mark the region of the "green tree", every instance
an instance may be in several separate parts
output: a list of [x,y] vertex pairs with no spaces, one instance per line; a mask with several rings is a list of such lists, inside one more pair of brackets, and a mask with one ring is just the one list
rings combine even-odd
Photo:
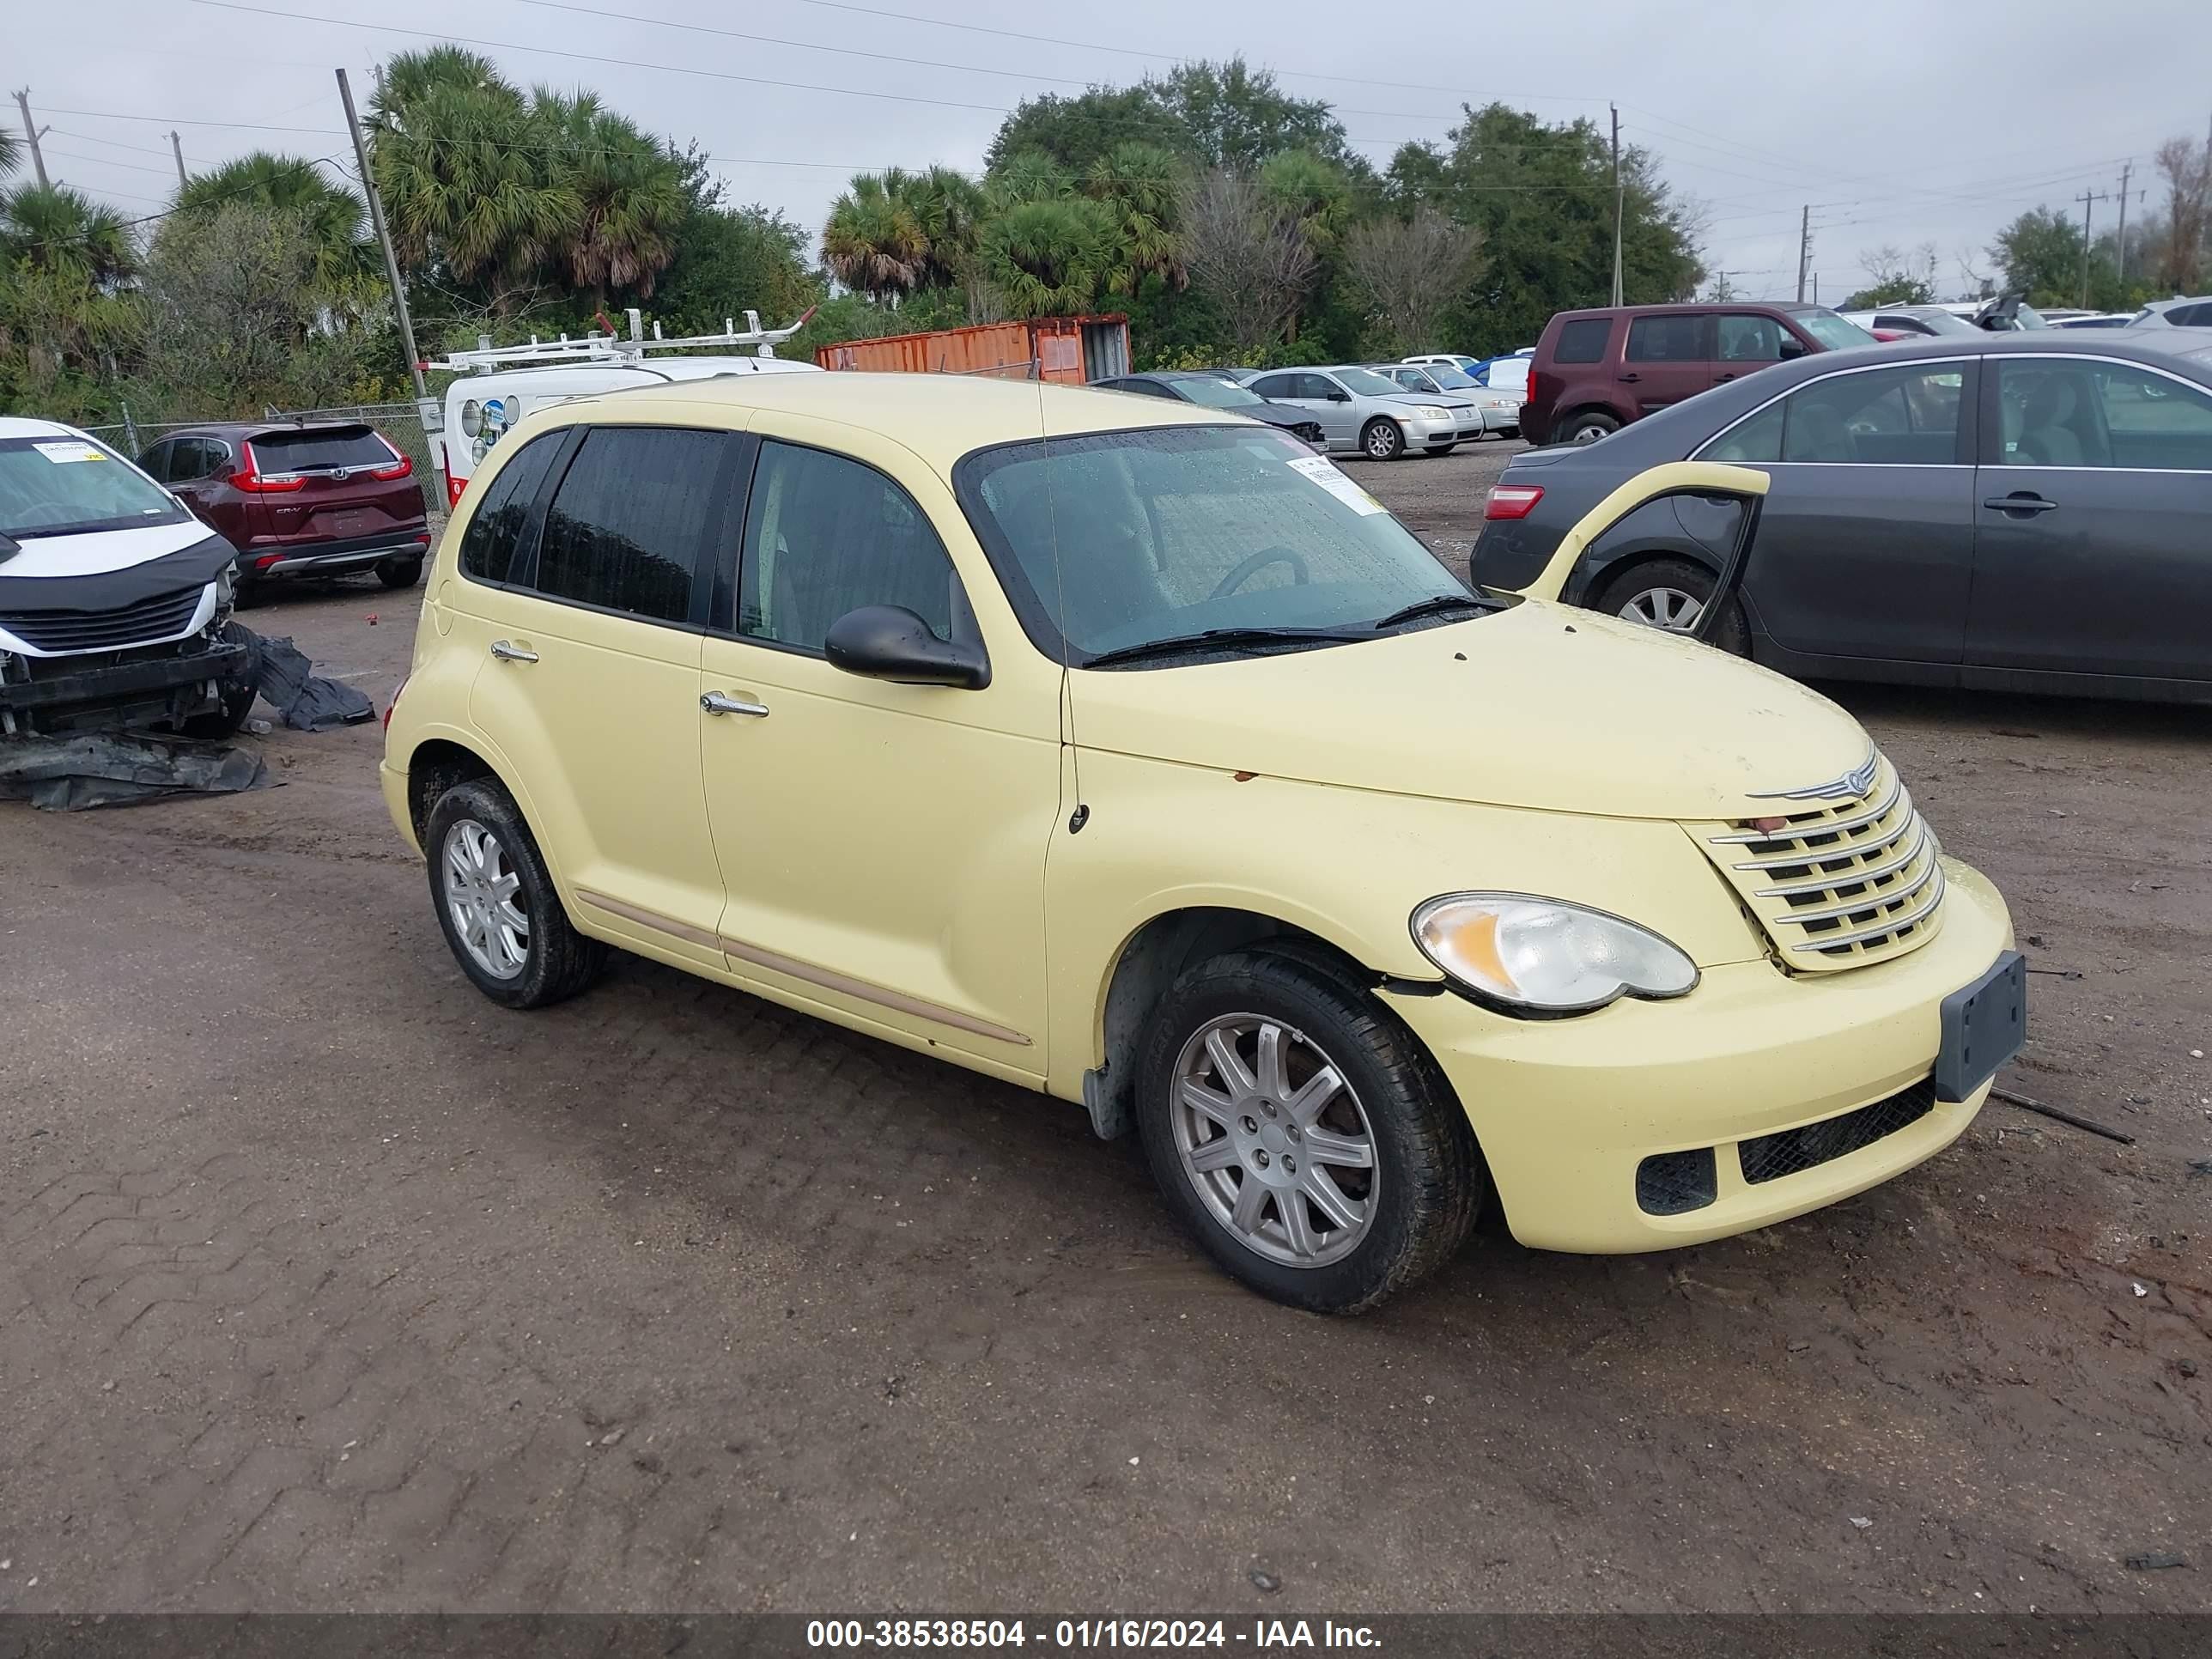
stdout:
[[43,271],[71,273],[103,289],[113,289],[134,275],[140,261],[137,246],[119,213],[72,187],[59,185],[43,186],[27,181],[0,193],[0,261],[10,265],[21,264]]
[[841,283],[884,305],[895,305],[921,283],[928,266],[929,241],[903,193],[909,176],[897,168],[881,174],[854,174],[847,191],[834,203],[823,234],[823,262]]
[[547,176],[575,201],[578,215],[560,238],[559,253],[569,281],[587,295],[594,310],[603,308],[611,290],[623,290],[647,299],[675,254],[675,234],[687,207],[682,169],[661,143],[606,107],[589,91],[566,96],[539,88],[532,99],[532,120],[547,149]]
[[21,145],[12,131],[3,127],[0,127],[0,178],[4,178],[14,172],[21,163]]
[[1115,228],[1110,211],[1089,198],[1041,198],[1016,204],[995,214],[982,228],[980,252],[984,273],[1014,317],[1072,315],[1091,310],[1115,263]]
[[2025,211],[1997,233],[1989,247],[1990,255],[2001,271],[2005,291],[2024,293],[2030,306],[2075,304],[2079,300],[2083,267],[2083,236],[2080,225],[2063,209],[2044,207]]
[[[1385,176],[1382,192],[1405,210],[1425,202],[1455,222],[1480,230],[1486,262],[1446,318],[1445,329],[1456,349],[1475,352],[1504,350],[1534,341],[1555,310],[1607,303],[1612,283],[1613,191],[1608,139],[1588,119],[1553,125],[1501,104],[1468,109],[1444,150],[1419,144],[1401,147]],[[1632,145],[1622,151],[1624,298],[1631,304],[1688,299],[1705,278],[1692,218],[1673,198],[1651,155]]]
[[1116,145],[1134,143],[1153,145],[1176,154],[1194,154],[1194,139],[1178,115],[1167,106],[1154,83],[1122,88],[1093,87],[1077,95],[1048,94],[1024,100],[1000,126],[986,152],[986,172],[995,175],[1015,156],[1031,151],[1046,156],[1070,173],[1085,172]]
[[1202,165],[1249,173],[1275,155],[1289,150],[1307,150],[1346,167],[1354,159],[1343,127],[1326,100],[1297,99],[1281,91],[1270,70],[1251,69],[1240,56],[1218,64],[1202,60],[1180,65],[1163,80],[1146,83],[1159,104],[1188,135],[1189,150]]
[[1137,295],[1146,276],[1156,276],[1171,288],[1181,289],[1188,281],[1177,218],[1177,205],[1185,184],[1184,171],[1173,154],[1157,146],[1134,143],[1118,145],[1094,163],[1085,178],[1085,191],[1110,213],[1114,229],[1114,266],[1107,284],[1109,293],[1126,297]]
[[349,189],[326,178],[312,160],[264,152],[254,152],[193,177],[178,191],[177,206],[183,212],[206,215],[226,203],[242,201],[296,215],[315,245],[317,281],[327,287],[376,273],[380,257],[368,236],[366,210],[362,199]]
[[690,208],[675,231],[676,255],[658,281],[654,296],[654,315],[670,335],[715,332],[750,308],[758,312],[766,325],[781,327],[821,297],[805,269],[805,234],[779,214],[757,204],[734,210],[710,204]]

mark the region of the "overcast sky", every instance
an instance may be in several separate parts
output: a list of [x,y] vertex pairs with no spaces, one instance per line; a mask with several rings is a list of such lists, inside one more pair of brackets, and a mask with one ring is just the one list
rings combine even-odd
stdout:
[[[764,202],[814,231],[852,170],[941,161],[975,170],[1003,114],[1025,96],[1134,80],[1184,58],[1243,55],[1276,71],[1287,90],[1333,101],[1356,146],[1382,166],[1402,141],[1445,138],[1462,101],[1506,100],[1554,121],[1620,106],[1624,140],[1656,151],[1674,186],[1707,207],[1706,263],[1747,295],[1788,295],[1796,281],[1799,205],[1811,203],[1820,295],[1832,301],[1861,283],[1860,253],[1880,244],[1937,245],[1942,291],[1963,288],[1960,255],[1985,270],[1990,232],[2027,207],[2118,191],[2124,163],[2158,204],[2151,155],[2165,137],[2205,134],[2212,112],[2204,0],[2134,0],[2090,9],[2055,0],[1947,0],[1822,5],[1588,0],[1573,7],[1498,4],[1496,0],[1395,8],[1275,0],[1119,0],[1095,9],[1025,0],[779,0],[774,6],[700,0],[472,0],[471,4],[324,0],[105,0],[94,9],[51,4],[14,8],[0,60],[6,90],[28,84],[53,174],[139,216],[159,211],[175,185],[167,134],[173,125],[194,169],[264,146],[350,161],[331,70],[348,66],[361,99],[380,57],[439,38],[474,45],[519,82],[589,86],[647,126],[703,143],[738,202]],[[2100,229],[2118,210],[2110,198],[2093,204]]]

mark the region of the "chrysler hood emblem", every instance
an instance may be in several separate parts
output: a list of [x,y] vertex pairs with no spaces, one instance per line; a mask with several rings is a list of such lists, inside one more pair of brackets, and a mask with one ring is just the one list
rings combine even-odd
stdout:
[[1871,751],[1858,767],[1838,778],[1819,785],[1790,790],[1753,793],[1753,799],[1779,799],[1795,800],[1839,800],[1861,799],[1870,790],[1879,769],[1879,753]]

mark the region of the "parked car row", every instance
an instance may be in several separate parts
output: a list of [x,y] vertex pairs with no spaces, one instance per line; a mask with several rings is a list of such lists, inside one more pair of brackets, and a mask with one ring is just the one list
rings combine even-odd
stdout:
[[1510,436],[1519,434],[1522,399],[1509,388],[1482,386],[1461,369],[1455,361],[1438,356],[1417,361],[1263,370],[1156,371],[1111,376],[1092,382],[1097,387],[1230,410],[1286,429],[1324,453],[1358,454],[1385,462],[1417,452],[1438,457],[1492,433]]
[[[2205,527],[2212,522],[2212,331],[2148,326],[2110,334],[2054,329],[1926,337],[1863,349],[1808,354],[1662,409],[1600,443],[1517,455],[1492,492],[1471,565],[1478,583],[1514,590],[1543,568],[1571,525],[1614,488],[1656,464],[1691,459],[1754,466],[1771,477],[1750,574],[1710,629],[1715,641],[1795,675],[2212,702],[2212,637],[2201,624],[2212,595]],[[1680,633],[1699,622],[1719,583],[1728,543],[1727,520],[1685,497],[1624,521],[1580,557],[1565,595],[1591,608]]]

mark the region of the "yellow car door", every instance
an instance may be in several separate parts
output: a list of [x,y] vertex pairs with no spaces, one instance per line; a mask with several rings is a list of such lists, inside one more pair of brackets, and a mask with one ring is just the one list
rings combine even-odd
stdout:
[[[1026,642],[944,481],[896,442],[836,422],[763,410],[752,423],[758,442],[735,569],[702,653],[703,753],[708,813],[728,896],[720,927],[731,970],[787,1003],[823,1009],[914,1045],[958,1051],[988,1070],[1034,1082],[1045,1070],[1043,865],[1060,804],[1060,672]],[[870,605],[906,607],[939,639],[981,641],[992,665],[982,688],[890,683],[834,667],[824,654],[831,623]]]
[[498,750],[563,893],[582,918],[647,951],[718,969],[723,964],[714,931],[725,898],[708,818],[700,754],[700,657],[718,544],[743,441],[729,433],[643,424],[579,428],[554,464],[538,518],[502,588],[483,590],[489,639],[470,695],[471,720]]

